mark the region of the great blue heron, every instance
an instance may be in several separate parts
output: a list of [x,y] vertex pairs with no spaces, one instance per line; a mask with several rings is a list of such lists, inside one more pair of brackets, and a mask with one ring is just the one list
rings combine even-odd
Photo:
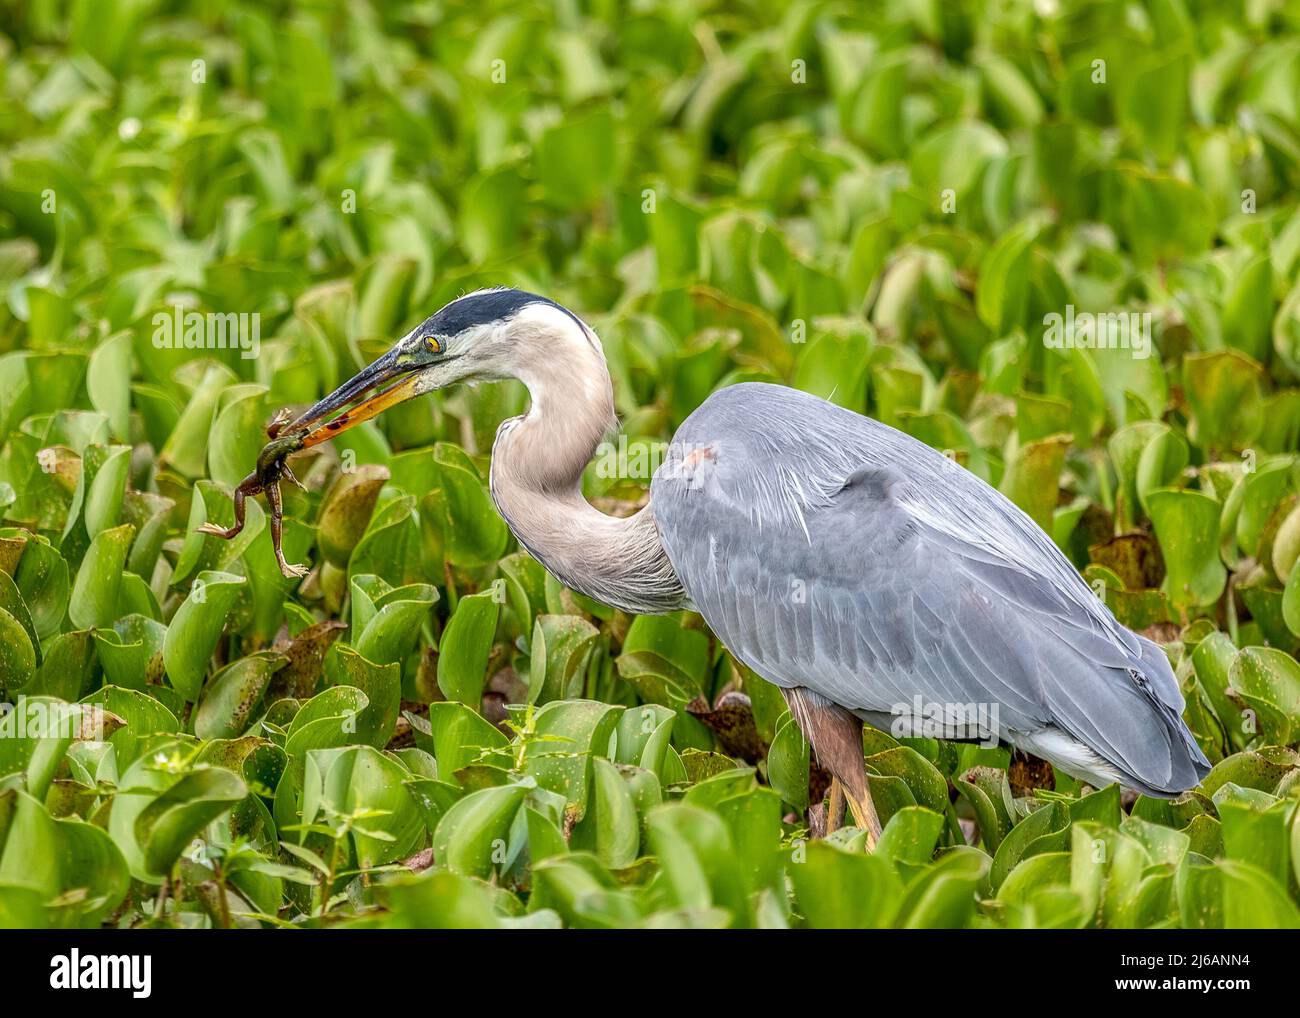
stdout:
[[[603,438],[616,426],[611,380],[598,337],[573,312],[542,296],[503,287],[462,296],[423,321],[363,371],[281,429],[269,457],[324,441],[402,401],[459,382],[519,379],[531,394],[529,411],[500,424],[492,451],[490,489],[497,508],[522,545],[568,587],[634,614],[696,609],[737,659],[781,688],[798,723],[861,827],[874,839],[881,832],[864,770],[862,721],[906,735],[973,705],[986,709],[999,737],[1098,787],[1114,781],[1149,795],[1169,797],[1196,785],[1210,766],[1180,717],[1184,701],[1169,662],[1159,646],[1121,626],[1043,531],[1003,495],[935,450],[888,426],[802,392],[773,384],[743,383],[715,391],[680,427],[652,481],[649,504],[626,519],[607,516],[584,500],[580,478]],[[246,493],[279,480],[274,465],[261,464]]]

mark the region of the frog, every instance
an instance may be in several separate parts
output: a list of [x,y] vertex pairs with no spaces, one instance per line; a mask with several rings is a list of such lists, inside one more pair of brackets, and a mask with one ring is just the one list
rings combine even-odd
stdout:
[[266,426],[268,441],[259,453],[255,469],[235,487],[233,497],[235,524],[227,529],[207,522],[196,528],[198,532],[230,541],[243,531],[246,520],[246,498],[265,493],[270,510],[270,525],[274,554],[282,575],[290,579],[304,578],[309,571],[306,566],[287,562],[282,549],[283,507],[280,485],[283,480],[305,489],[286,461],[288,456],[304,447],[308,431],[304,429],[283,433],[292,416],[287,408],[278,412]]

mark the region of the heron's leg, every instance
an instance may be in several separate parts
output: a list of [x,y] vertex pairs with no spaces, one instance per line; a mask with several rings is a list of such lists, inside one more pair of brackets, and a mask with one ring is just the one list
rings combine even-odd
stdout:
[[829,799],[827,809],[826,834],[829,835],[839,828],[843,819],[845,807],[845,799],[843,787],[838,778],[832,777],[829,793]]
[[849,711],[805,687],[796,687],[782,691],[798,724],[817,756],[818,762],[829,771],[842,787],[844,796],[857,826],[867,832],[868,847],[873,849],[882,832],[878,817],[871,799],[862,750],[862,721]]

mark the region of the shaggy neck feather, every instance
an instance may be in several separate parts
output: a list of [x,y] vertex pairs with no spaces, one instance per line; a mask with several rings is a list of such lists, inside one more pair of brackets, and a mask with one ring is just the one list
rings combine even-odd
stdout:
[[496,506],[522,545],[566,585],[598,601],[638,614],[659,614],[683,607],[684,593],[662,547],[650,504],[628,518],[611,517],[588,504],[581,491],[582,473],[604,437],[616,428],[610,376],[596,345],[587,343],[531,359],[515,372],[529,390],[532,403],[528,414],[502,422],[493,448],[490,487]]

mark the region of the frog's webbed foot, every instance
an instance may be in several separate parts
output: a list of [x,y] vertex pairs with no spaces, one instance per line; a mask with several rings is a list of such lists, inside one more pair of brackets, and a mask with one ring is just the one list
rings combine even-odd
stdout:
[[228,540],[232,539],[242,532],[243,524],[239,523],[229,528],[223,528],[215,524],[205,522],[194,529],[198,532],[207,535],[216,536]]
[[310,570],[307,566],[300,564],[288,563],[285,558],[281,549],[276,548],[276,558],[282,575],[289,579],[299,579],[304,578],[308,575]]

